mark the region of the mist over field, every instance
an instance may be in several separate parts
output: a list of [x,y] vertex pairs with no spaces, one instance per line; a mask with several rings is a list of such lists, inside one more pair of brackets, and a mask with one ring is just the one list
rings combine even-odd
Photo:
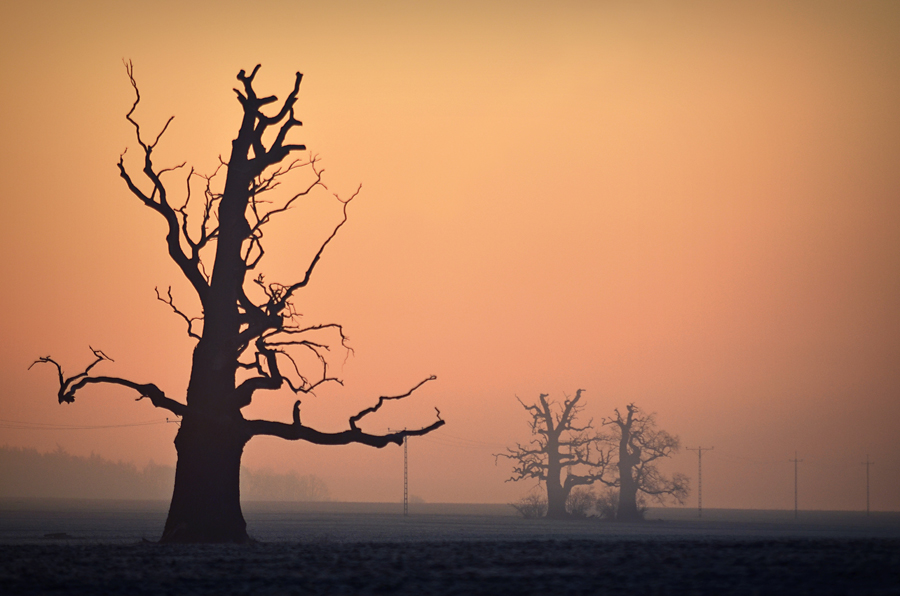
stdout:
[[638,524],[587,520],[524,520],[505,505],[412,504],[407,518],[398,504],[249,502],[245,508],[249,531],[258,542],[251,545],[162,545],[149,542],[166,520],[165,501],[0,501],[0,588],[16,594],[49,594],[63,586],[66,594],[167,594],[198,593],[235,594],[458,594],[517,595],[633,593],[638,594],[734,594],[799,595],[896,594],[896,578],[900,572],[900,514],[878,513],[869,518],[859,513],[809,513],[794,521],[789,512],[749,512],[714,510],[703,521],[685,510],[653,510],[651,522]]
[[[85,457],[70,454],[59,445],[56,450],[42,453],[35,449],[1,446],[0,451],[0,498],[55,498],[163,500],[171,498],[175,475],[175,467],[151,462],[141,467],[131,462],[112,461],[95,454]],[[246,501],[330,501],[328,486],[316,475],[301,475],[295,472],[280,474],[264,468],[251,470],[244,467],[241,472],[241,494]]]

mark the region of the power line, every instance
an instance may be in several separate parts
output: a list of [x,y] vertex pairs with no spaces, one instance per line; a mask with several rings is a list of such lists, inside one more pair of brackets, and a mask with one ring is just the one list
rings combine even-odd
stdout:
[[23,421],[5,420],[0,420],[0,428],[7,429],[32,430],[51,430],[55,431],[68,430],[86,430],[133,427],[164,424],[169,420],[168,419],[158,420],[124,424],[106,425],[64,425]]
[[688,450],[692,450],[698,452],[698,517],[702,517],[702,455],[703,451],[709,451],[714,449],[714,447],[705,448],[698,446],[698,448],[688,448]]
[[798,516],[798,463],[804,461],[797,458],[797,453],[795,450],[795,458],[792,460],[788,460],[794,463],[795,471],[795,489],[794,493],[795,499],[794,518],[796,519]]
[[418,438],[426,442],[438,444],[446,446],[459,447],[474,449],[487,449],[506,448],[508,444],[475,440],[460,437],[441,432],[439,436],[432,436],[426,435]]
[[784,460],[778,459],[762,459],[752,458],[730,454],[726,452],[720,452],[719,456],[727,459],[758,466],[781,466]]

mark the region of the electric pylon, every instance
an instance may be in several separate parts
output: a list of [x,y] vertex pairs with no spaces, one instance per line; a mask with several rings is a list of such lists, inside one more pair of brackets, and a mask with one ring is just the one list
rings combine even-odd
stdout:
[[408,517],[408,437],[404,436],[403,440],[404,454],[404,485],[403,496],[404,500],[403,507],[403,515]]
[[713,447],[705,448],[698,446],[698,448],[688,448],[688,450],[697,451],[698,455],[698,518],[702,516],[702,452],[712,450],[715,448]]

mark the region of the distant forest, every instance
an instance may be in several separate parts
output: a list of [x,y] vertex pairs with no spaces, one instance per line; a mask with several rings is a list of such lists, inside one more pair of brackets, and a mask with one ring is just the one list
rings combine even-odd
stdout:
[[[151,462],[141,469],[129,462],[114,462],[93,454],[87,458],[69,454],[60,446],[53,452],[41,453],[34,449],[25,449],[2,446],[0,450],[0,497],[87,498],[131,499],[171,499],[175,473],[174,467]],[[296,501],[330,501],[328,488],[321,479],[313,475],[300,475],[295,472],[280,474],[268,469],[252,470],[241,468],[241,500]]]

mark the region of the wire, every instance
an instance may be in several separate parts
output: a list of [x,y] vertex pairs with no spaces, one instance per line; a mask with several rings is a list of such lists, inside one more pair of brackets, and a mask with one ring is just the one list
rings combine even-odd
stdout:
[[67,430],[87,430],[117,428],[145,426],[163,424],[167,423],[168,419],[139,422],[135,423],[108,425],[64,425],[22,421],[6,420],[0,419],[0,428],[5,429],[34,430],[52,430],[56,431]]
[[739,456],[729,454],[723,450],[721,451],[717,451],[715,457],[723,457],[727,459],[735,460],[756,465],[780,465],[783,463],[788,461],[786,457],[783,461],[781,459],[775,460],[761,460]]
[[444,441],[437,439],[430,438],[426,439],[417,436],[417,440],[421,440],[432,444],[447,447],[459,448],[472,449],[488,449],[487,447],[483,446],[460,444],[460,443]]
[[444,446],[471,449],[486,449],[493,450],[506,448],[508,445],[499,443],[474,440],[445,433],[444,431],[433,435],[427,435],[415,438],[418,441],[423,441],[434,444]]
[[[716,450],[715,458],[723,457],[726,459],[737,461],[752,465],[763,466],[782,467],[786,469],[785,464],[792,461],[786,457],[783,459],[773,459],[762,460],[740,456],[730,454],[725,451]],[[846,469],[854,464],[839,462],[834,462],[812,459],[807,456],[804,460],[805,467],[810,466],[814,468],[841,469]]]
[[506,444],[469,439],[463,437],[459,437],[445,432],[441,432],[437,437],[453,439],[459,441],[469,443],[474,445],[496,447],[505,447]]

